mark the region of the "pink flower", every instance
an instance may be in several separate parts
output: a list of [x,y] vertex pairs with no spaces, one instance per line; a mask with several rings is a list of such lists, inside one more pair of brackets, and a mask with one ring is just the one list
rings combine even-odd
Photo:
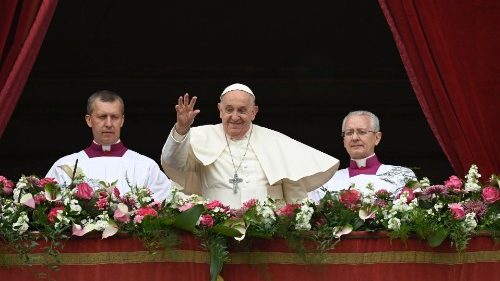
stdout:
[[353,208],[360,200],[361,198],[361,194],[358,190],[354,189],[350,189],[343,191],[340,195],[340,197],[339,201],[345,206],[349,208]]
[[482,189],[482,196],[485,203],[489,204],[493,204],[494,203],[500,199],[500,190],[497,188],[493,186],[488,186]]
[[472,200],[464,202],[463,206],[465,211],[465,213],[475,213],[477,218],[479,218],[485,215],[487,210],[487,207],[485,203],[479,200]]
[[125,204],[119,203],[123,205],[118,206],[115,211],[113,216],[115,220],[116,220],[122,223],[129,223],[130,221],[130,216],[128,211],[128,207]]
[[8,194],[6,195],[12,194],[14,186],[14,183],[3,176],[0,176],[0,185],[2,186],[2,190],[4,194]]
[[458,203],[451,203],[453,204],[449,204],[448,206],[452,215],[455,220],[460,220],[464,218],[465,217],[465,213],[464,209],[462,205]]
[[113,190],[113,194],[116,198],[120,198],[120,192],[118,188],[116,186]]
[[183,205],[178,208],[179,210],[179,211],[183,212],[189,209],[195,205],[192,203],[187,203]]
[[253,198],[243,203],[243,205],[242,209],[247,210],[248,210],[254,207],[257,203],[257,199]]
[[145,207],[141,208],[136,211],[136,215],[134,218],[134,222],[137,223],[141,223],[144,217],[149,216],[155,217],[159,215],[158,214],[156,210],[155,210],[151,207]]
[[92,187],[86,183],[81,183],[76,186],[77,191],[75,195],[75,197],[82,199],[90,200],[92,197],[94,193],[94,191]]
[[107,193],[105,192],[100,192],[99,194],[99,198],[97,202],[96,203],[99,210],[104,210],[108,208],[109,206],[108,198],[107,197]]
[[450,180],[445,181],[444,184],[447,188],[452,190],[453,191],[460,191],[462,188],[463,184],[461,180],[456,176],[452,176],[448,179]]
[[397,198],[400,198],[402,194],[406,192],[407,194],[407,202],[405,203],[409,203],[411,202],[415,199],[415,195],[412,188],[407,187],[403,187],[401,191],[397,196]]
[[61,210],[61,211],[64,210],[64,207],[60,206],[59,207],[55,207],[52,209],[50,211],[48,215],[48,220],[50,223],[54,223],[57,218],[58,211]]
[[227,207],[223,205],[220,201],[216,200],[214,200],[210,202],[205,205],[208,210],[212,210],[218,207],[222,209],[227,208]]
[[287,204],[275,212],[278,214],[276,215],[283,217],[283,216],[290,217],[290,218],[294,216],[295,212],[296,209],[300,207],[300,204]]
[[43,178],[38,181],[38,185],[42,188],[45,188],[45,185],[50,184],[57,184],[57,181],[53,178]]
[[40,193],[36,194],[35,193],[34,198],[35,204],[38,205],[46,201],[47,201],[45,195]]
[[212,227],[214,224],[214,220],[212,216],[208,214],[205,214],[200,217],[200,225],[204,227]]

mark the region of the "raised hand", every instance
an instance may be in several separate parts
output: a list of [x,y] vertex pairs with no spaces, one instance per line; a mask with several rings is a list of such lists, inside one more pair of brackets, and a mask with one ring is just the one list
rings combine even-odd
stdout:
[[190,101],[188,92],[185,95],[178,98],[178,103],[175,107],[177,117],[177,121],[175,125],[175,129],[177,133],[183,135],[187,133],[196,116],[201,110],[195,109],[194,108],[197,98],[195,95]]

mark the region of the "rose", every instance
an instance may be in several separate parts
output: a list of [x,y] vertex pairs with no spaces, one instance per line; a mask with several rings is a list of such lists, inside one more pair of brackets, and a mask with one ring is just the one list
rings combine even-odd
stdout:
[[407,194],[407,199],[406,203],[410,203],[411,202],[415,199],[415,195],[413,189],[412,189],[408,187],[404,187],[398,195],[397,198],[400,198],[402,194],[406,192]]
[[45,185],[50,184],[57,184],[57,181],[53,178],[43,178],[38,181],[38,186],[41,188],[45,188]]
[[36,205],[42,204],[43,202],[47,201],[45,195],[46,194],[40,193],[36,194],[33,197]]
[[52,209],[50,211],[48,215],[48,220],[50,223],[54,223],[56,221],[58,213],[61,209],[61,211],[64,210],[64,207],[60,206],[59,207],[55,207]]
[[200,225],[206,227],[212,227],[214,224],[214,219],[211,215],[207,214],[205,214],[200,217]]
[[449,204],[448,206],[452,215],[455,220],[460,220],[464,218],[465,217],[465,213],[464,209],[462,205],[458,203],[451,203],[453,204]]
[[94,193],[94,191],[92,187],[86,183],[81,183],[76,186],[77,192],[75,193],[75,197],[82,199],[90,200],[92,197]]
[[141,208],[136,211],[136,215],[134,218],[134,222],[137,223],[141,223],[144,217],[149,216],[155,217],[159,215],[158,214],[156,210],[155,210],[151,207],[145,207]]
[[449,180],[445,181],[444,184],[447,188],[452,190],[455,191],[460,191],[463,185],[462,181],[456,176],[450,176]]
[[482,195],[484,202],[488,204],[492,204],[499,200],[500,198],[500,190],[497,188],[493,186],[486,186],[482,191]]
[[0,185],[2,186],[2,190],[4,194],[8,194],[6,195],[12,194],[14,185],[14,183],[3,176],[0,176]]
[[349,208],[355,207],[354,206],[355,204],[359,202],[361,198],[361,194],[358,190],[354,189],[349,189],[344,191],[340,194],[340,198],[339,201],[345,206]]

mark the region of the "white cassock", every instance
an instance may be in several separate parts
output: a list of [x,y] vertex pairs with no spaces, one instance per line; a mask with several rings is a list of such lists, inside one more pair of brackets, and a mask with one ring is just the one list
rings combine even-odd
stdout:
[[116,186],[122,195],[130,190],[130,187],[148,187],[152,192],[152,196],[157,203],[168,198],[171,194],[171,182],[161,170],[156,162],[150,158],[124,147],[122,156],[113,156],[105,155],[101,156],[91,155],[95,151],[88,153],[97,146],[93,143],[90,147],[85,150],[65,156],[56,161],[48,172],[46,177],[55,178],[59,183],[68,185],[71,184],[71,179],[60,166],[67,165],[73,168],[77,158],[78,160],[77,167],[81,168],[85,176],[88,183],[96,189],[99,187],[99,181],[103,181],[107,183],[117,182]]
[[[209,200],[218,200],[234,208],[239,208],[245,202],[251,199],[265,200],[268,196],[275,199],[283,199],[287,202],[298,202],[307,197],[307,192],[321,186],[330,179],[337,169],[339,164],[338,160],[328,155],[278,132],[253,124],[243,139],[237,140],[226,139],[222,124],[192,127],[186,136],[179,136],[173,128],[163,148],[161,160],[162,166],[168,177],[184,188],[183,192],[199,194]],[[236,173],[240,182],[236,185],[232,184]]]
[[352,185],[363,193],[368,192],[367,186],[371,185],[375,191],[377,190],[384,189],[392,193],[395,193],[403,187],[410,180],[415,180],[416,176],[412,170],[408,168],[399,166],[380,164],[375,174],[360,174],[350,177],[349,169],[347,168],[337,171],[333,177],[321,188],[319,188],[309,193],[308,195],[313,201],[318,202],[325,194],[325,189],[329,191],[338,191],[347,189]]

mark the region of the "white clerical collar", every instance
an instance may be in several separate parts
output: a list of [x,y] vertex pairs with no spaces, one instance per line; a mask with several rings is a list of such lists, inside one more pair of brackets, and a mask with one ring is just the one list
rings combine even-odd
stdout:
[[366,167],[366,163],[367,159],[368,159],[374,156],[375,154],[375,153],[365,158],[361,159],[350,159],[355,162],[356,162],[356,163],[359,168],[364,167]]
[[[101,146],[103,152],[104,151],[111,151],[111,146],[113,145],[102,145],[98,143],[94,140],[93,139],[93,143],[97,145]],[[120,143],[120,139],[115,143],[116,144]]]

